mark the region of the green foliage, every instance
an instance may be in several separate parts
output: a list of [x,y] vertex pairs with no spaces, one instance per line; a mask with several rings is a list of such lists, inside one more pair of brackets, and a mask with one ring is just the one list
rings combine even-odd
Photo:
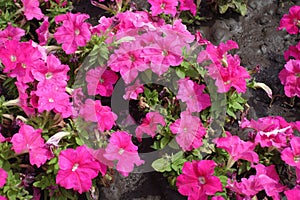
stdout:
[[241,93],[238,93],[235,91],[233,92],[227,96],[227,108],[226,112],[229,116],[235,118],[233,119],[237,119],[236,114],[239,111],[243,111],[244,109],[244,105],[245,105],[247,101],[243,98]]
[[5,28],[9,22],[15,25],[14,22],[15,22],[18,15],[16,15],[16,13],[18,9],[17,5],[12,1],[0,0],[0,28],[1,30]]
[[22,180],[19,175],[18,173],[13,173],[12,171],[8,171],[8,176],[6,184],[1,188],[0,189],[0,194],[3,195],[7,196],[10,200],[25,200],[32,199],[33,196],[29,194],[29,193],[22,185]]
[[242,15],[242,16],[246,15],[247,11],[247,0],[217,0],[217,2],[218,8],[220,13],[223,14],[230,8],[231,8],[236,12]]
[[168,154],[163,155],[163,157],[158,159],[153,162],[151,166],[153,167],[153,169],[159,172],[169,172],[174,171],[178,176],[181,172],[181,168],[182,170],[183,163],[187,161],[184,157],[184,152],[182,151],[180,151],[175,154],[168,155]]

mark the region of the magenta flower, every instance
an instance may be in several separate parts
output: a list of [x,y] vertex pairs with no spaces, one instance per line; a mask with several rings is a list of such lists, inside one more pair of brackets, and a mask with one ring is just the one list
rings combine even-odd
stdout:
[[23,4],[24,14],[27,20],[33,20],[31,19],[36,18],[38,20],[42,19],[44,16],[39,7],[39,0],[21,0]]
[[144,133],[151,136],[153,138],[158,130],[158,126],[159,124],[165,127],[166,123],[163,116],[158,112],[150,112],[148,113],[147,113],[145,118],[143,120],[142,124],[137,127],[135,131],[137,139],[141,142],[142,138],[143,133]]
[[291,58],[291,57],[295,59],[296,60],[300,60],[300,41],[297,45],[293,46],[294,45],[289,46],[288,51],[287,49],[284,53],[284,57],[286,61],[290,60]]
[[139,94],[143,92],[144,90],[143,84],[142,83],[141,85],[139,80],[135,80],[137,81],[132,85],[128,86],[126,86],[125,91],[125,95],[124,93],[123,97],[125,100],[129,100],[132,99],[137,100]]
[[197,59],[198,62],[201,63],[206,60],[210,60],[216,65],[222,66],[223,65],[228,65],[227,62],[227,57],[228,53],[227,52],[233,49],[237,49],[239,48],[237,43],[231,40],[229,40],[225,43],[221,43],[219,46],[215,46],[211,43],[208,43],[206,48],[207,49],[200,52]]
[[92,185],[92,179],[98,175],[100,167],[99,164],[89,152],[86,146],[80,146],[75,149],[70,149],[62,150],[59,155],[58,159],[59,169],[56,178],[56,183],[61,186],[67,189],[72,189],[81,193],[89,191]]
[[63,45],[62,46],[63,50],[68,54],[71,54],[76,52],[78,46],[81,46],[79,47],[85,46],[90,39],[91,37],[90,27],[91,25],[85,22],[84,21],[90,17],[88,16],[90,15],[77,13],[78,14],[73,14],[69,12],[69,13],[61,15],[55,17],[55,22],[57,23],[62,22],[62,25],[58,28],[54,34],[54,38],[56,39],[58,43]]
[[67,65],[62,65],[60,61],[57,57],[52,54],[51,54],[47,56],[47,60],[45,64],[34,68],[32,71],[32,73],[35,79],[39,81],[39,87],[43,87],[47,84],[53,84],[53,85],[65,87],[67,83],[66,82],[68,79],[67,73],[69,70],[69,66]]
[[181,19],[175,19],[172,25],[170,24],[166,24],[161,27],[161,31],[165,33],[167,36],[175,38],[176,36],[176,40],[180,40],[181,48],[185,47],[189,48],[188,43],[192,43],[194,41],[195,37],[195,36],[190,33],[187,29],[186,25],[183,24]]
[[143,47],[141,46],[140,45],[138,41],[136,41],[132,43],[125,42],[127,43],[122,43],[119,48],[119,49],[115,50],[113,54],[109,57],[108,64],[112,70],[116,72],[120,72],[121,75],[125,83],[128,84],[132,82],[137,76],[138,75],[138,71],[143,71],[145,70],[149,67],[141,56],[141,51]]
[[197,8],[197,7],[193,0],[179,0],[180,4],[179,10],[181,11],[188,10],[195,16],[196,16]]
[[176,97],[184,102],[186,102],[187,106],[187,110],[191,112],[199,112],[203,110],[211,105],[210,96],[207,94],[203,93],[203,91],[205,87],[204,85],[199,85],[188,78],[183,78],[185,79],[180,79],[178,82],[179,88],[178,93]]
[[160,76],[161,75],[167,71],[170,66],[175,66],[180,65],[183,60],[182,51],[182,49],[185,44],[180,40],[178,35],[174,34],[172,31],[168,31],[164,37],[161,35],[164,33],[156,32],[155,31],[153,38],[149,38],[154,41],[149,41],[149,45],[144,48],[142,52],[142,56],[148,64],[149,63],[150,63],[150,67],[152,71]]
[[0,132],[0,143],[7,141],[6,140],[6,139]]
[[279,176],[278,175],[276,171],[275,165],[265,166],[261,164],[259,164],[254,167],[256,170],[256,176],[258,177],[261,184],[267,195],[271,197],[275,200],[280,200],[280,194],[285,188],[285,186],[281,185]]
[[215,80],[216,80],[215,84],[218,88],[218,92],[222,93],[224,92],[228,92],[232,87],[236,89],[237,93],[242,93],[246,92],[247,87],[246,84],[246,79],[252,78],[244,67],[240,66],[240,59],[236,54],[234,57],[230,55],[227,55],[227,59],[226,62],[228,66],[224,67],[220,65],[211,64],[211,65],[207,67],[209,75]]
[[214,161],[210,160],[200,160],[202,161],[185,162],[182,169],[182,174],[177,177],[176,185],[178,188],[179,193],[183,195],[188,196],[188,200],[207,200],[209,195],[213,195],[217,192],[222,192],[222,185],[219,178],[213,175],[216,164]]
[[284,189],[285,187],[280,184],[280,180],[274,165],[271,165],[267,167],[261,164],[259,164],[253,167],[256,169],[256,175],[251,175],[248,179],[246,178],[242,178],[240,182],[235,181],[231,182],[229,178],[228,181],[227,187],[237,193],[237,197],[251,198],[255,195],[262,190],[265,190],[266,194],[273,199],[278,200],[280,200],[280,194]]
[[296,200],[300,199],[300,188],[298,188],[300,187],[289,190],[284,191],[285,196],[286,194],[287,200]]
[[12,26],[11,23],[8,23],[7,27],[4,30],[0,31],[0,44],[2,44],[6,41],[9,40],[13,40],[20,41],[21,37],[25,35],[25,30],[22,29],[17,27]]
[[3,196],[0,196],[0,200],[7,200],[7,198]]
[[42,45],[42,46],[47,44],[47,40],[48,40],[50,34],[49,33],[49,29],[48,31],[50,23],[48,21],[48,17],[44,17],[44,21],[43,22],[37,30],[36,28],[36,32],[38,36],[39,44]]
[[113,167],[114,163],[110,160],[106,159],[104,156],[105,150],[104,148],[100,148],[96,150],[88,148],[88,149],[91,154],[99,163],[100,168],[99,170],[103,177],[106,173],[107,169],[107,167]]
[[114,87],[113,86],[116,82],[118,79],[118,77],[116,73],[110,70],[105,70],[103,73],[101,68],[100,70],[96,68],[89,71],[86,76],[87,86],[89,96],[90,95],[94,95],[99,94],[99,95],[108,97],[112,95]]
[[40,129],[35,130],[34,128],[28,125],[24,124],[22,124],[20,129],[18,133],[13,135],[12,140],[11,138],[12,146],[13,144],[12,149],[17,153],[29,153],[29,159],[31,164],[34,165],[34,164],[38,167],[39,167],[45,163],[46,161],[52,157],[50,150],[45,146],[44,141],[44,140],[41,135],[42,130]]
[[130,172],[132,172],[134,168],[134,165],[139,166],[144,163],[144,161],[140,159],[139,155],[138,154],[138,147],[133,144],[131,140],[132,136],[127,133],[128,132],[121,131],[117,131],[112,134],[109,141],[110,141],[105,150],[105,154],[104,155],[105,158],[112,161],[117,160],[117,162],[116,169],[124,176],[128,176]]
[[221,148],[227,151],[233,159],[235,161],[240,160],[238,159],[248,160],[246,161],[257,163],[259,160],[258,154],[254,152],[255,144],[251,142],[250,141],[246,142],[242,140],[237,136],[233,136],[228,132],[226,132],[227,136],[228,137],[216,138],[214,141],[218,148]]
[[296,137],[295,135],[290,141],[290,147],[285,148],[281,153],[281,159],[287,163],[288,165],[298,167],[296,168],[300,169],[300,137]]
[[6,183],[6,179],[7,181],[8,174],[4,169],[0,168],[0,187],[3,187]]
[[117,115],[111,111],[111,108],[107,106],[102,106],[100,101],[98,100],[94,101],[90,99],[87,99],[81,109],[79,115],[87,121],[93,122],[97,122],[98,124],[98,129],[102,132],[106,130],[110,130],[115,124],[115,120],[117,119]]
[[68,95],[63,87],[55,85],[54,83],[49,83],[38,87],[36,92],[31,93],[38,96],[38,110],[40,113],[44,111],[49,111],[53,110],[56,113],[60,113],[64,119],[72,115],[72,111],[70,99],[70,95]]
[[5,42],[4,46],[0,47],[0,56],[1,62],[5,65],[3,72],[8,73],[10,77],[16,77],[18,81],[25,83],[32,82],[34,79],[31,71],[32,71],[33,67],[38,67],[44,64],[42,53],[40,51],[39,47],[35,45],[32,41],[26,42],[19,42],[15,40],[9,40]]
[[199,118],[200,117],[193,116],[187,111],[182,111],[180,115],[180,119],[178,119],[173,123],[170,125],[170,129],[173,134],[176,134],[176,140],[180,147],[185,151],[190,151],[193,149],[200,147],[202,144],[202,137],[206,134],[206,130],[203,126]]
[[279,74],[279,78],[281,82],[284,86],[285,95],[289,97],[292,97],[296,96],[300,97],[300,76],[299,78],[300,70],[300,60],[290,60],[285,64],[284,68],[285,67]]
[[293,135],[293,130],[290,124],[285,121],[282,117],[278,116],[271,116],[267,117],[259,118],[259,119],[255,121],[255,120],[248,121],[247,119],[243,119],[241,123],[240,124],[241,128],[249,128],[254,130],[253,135],[254,133],[255,139],[255,144],[259,144],[263,147],[271,147],[273,146],[279,148],[285,147],[287,142],[287,139],[292,137]]
[[177,10],[176,8],[178,4],[178,1],[172,0],[148,0],[148,1],[151,5],[151,7],[152,15],[155,16],[162,13],[169,14],[170,14],[174,17],[176,14]]
[[210,76],[216,81],[216,85],[218,88],[218,92],[228,92],[231,87],[234,87],[238,93],[245,92],[246,90],[246,83],[245,79],[251,78],[246,69],[240,66],[240,58],[236,55],[232,56],[227,53],[229,50],[238,48],[237,42],[230,40],[225,43],[221,43],[218,47],[210,43],[207,44],[206,50],[200,52],[198,56],[197,61],[200,63],[207,60],[211,60],[212,64],[206,67]]
[[279,25],[278,30],[286,29],[286,31],[290,34],[296,34],[299,32],[300,20],[300,6],[292,6],[289,10],[289,14],[284,14],[280,22],[280,27]]

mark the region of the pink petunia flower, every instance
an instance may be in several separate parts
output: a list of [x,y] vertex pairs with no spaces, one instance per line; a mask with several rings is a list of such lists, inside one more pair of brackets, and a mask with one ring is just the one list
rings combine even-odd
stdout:
[[239,126],[242,128],[249,128],[254,130],[253,133],[255,137],[255,144],[259,144],[263,147],[271,147],[273,146],[279,148],[286,147],[287,143],[287,139],[292,137],[293,135],[293,130],[290,124],[283,119],[282,117],[278,116],[269,116],[267,117],[263,117],[256,120],[254,120],[248,121],[247,119],[243,119]]
[[235,88],[237,92],[237,93],[241,93],[246,92],[247,87],[246,84],[246,79],[250,79],[251,77],[247,71],[244,67],[240,66],[240,59],[236,54],[234,57],[230,55],[227,55],[226,64],[228,65],[225,67],[218,65],[212,64],[207,67],[210,77],[216,80],[215,84],[218,88],[218,92],[222,93],[224,92],[228,92],[231,88]]
[[94,101],[90,99],[87,99],[81,109],[79,113],[79,115],[87,121],[93,122],[97,122],[98,124],[98,129],[102,132],[106,130],[110,130],[115,124],[115,120],[117,119],[117,115],[111,111],[111,108],[107,106],[102,106],[100,101],[98,100]]
[[52,155],[49,149],[45,147],[44,140],[41,135],[42,130],[40,129],[35,130],[34,128],[28,125],[24,124],[22,124],[20,129],[18,133],[13,135],[12,140],[11,138],[12,146],[13,144],[12,149],[17,153],[29,153],[29,159],[31,164],[34,165],[34,164],[38,167],[39,167],[45,163],[46,161],[52,157]]
[[32,91],[32,96],[34,94],[38,96],[38,110],[40,113],[44,111],[49,111],[53,110],[54,112],[59,113],[61,114],[63,118],[66,118],[72,115],[72,111],[70,99],[70,95],[69,95],[65,92],[65,88],[56,85],[52,83],[48,83],[37,88],[37,91]]
[[279,73],[279,78],[281,82],[284,86],[285,95],[289,97],[293,97],[296,96],[300,97],[300,76],[299,78],[300,70],[300,60],[289,60],[285,65],[283,70]]
[[285,196],[286,194],[287,200],[296,200],[300,199],[300,188],[295,188],[293,189],[284,191]]
[[176,134],[176,140],[180,147],[185,151],[189,151],[196,148],[200,147],[202,144],[202,137],[206,134],[206,130],[203,126],[199,118],[200,117],[193,116],[187,111],[182,111],[180,115],[180,119],[178,119],[173,123],[170,125],[170,129],[173,134]]
[[118,77],[116,73],[110,70],[106,70],[103,72],[102,73],[102,69],[92,69],[88,72],[87,73],[86,77],[88,93],[90,95],[94,95],[99,94],[99,95],[108,97],[112,95],[114,87],[112,86],[117,82],[118,78]]
[[34,79],[32,73],[33,67],[38,67],[44,64],[42,53],[41,53],[39,48],[32,41],[26,42],[19,42],[15,40],[9,40],[4,43],[4,46],[0,46],[0,60],[5,66],[3,71],[11,77],[16,77],[18,81],[25,83],[32,82]]
[[217,192],[222,192],[222,185],[219,178],[213,175],[216,164],[214,161],[210,160],[200,160],[202,161],[185,162],[182,169],[182,174],[177,177],[176,185],[178,188],[179,193],[183,195],[188,196],[188,200],[207,200],[209,195],[213,195]]
[[175,96],[187,104],[187,110],[191,112],[199,112],[205,109],[211,105],[210,96],[207,94],[203,93],[203,91],[205,87],[204,85],[199,85],[191,80],[190,81],[188,77],[180,80],[178,82],[179,87],[178,94]]
[[124,176],[128,176],[130,172],[132,172],[134,168],[134,165],[139,166],[144,163],[144,161],[140,159],[139,155],[138,154],[138,147],[133,144],[131,140],[131,135],[124,131],[117,131],[112,134],[109,141],[110,141],[105,150],[105,154],[103,156],[107,159],[112,161],[117,160],[117,162],[116,169]]
[[119,49],[115,50],[113,54],[109,57],[108,64],[112,70],[116,72],[120,72],[121,75],[125,83],[128,84],[132,82],[137,76],[138,75],[138,71],[143,71],[145,70],[149,67],[141,56],[141,52],[143,48],[144,47],[140,46],[139,41],[137,41],[133,43],[130,42],[122,43],[119,48]]
[[[182,51],[182,49],[185,44],[182,40],[180,40],[178,35],[175,34],[171,31],[170,31],[166,33],[155,32],[153,38],[149,38],[154,41],[150,41],[148,46],[145,47],[142,52],[142,56],[145,60],[146,62],[150,63],[150,67],[152,71],[160,76],[161,75],[167,71],[170,66],[176,66],[180,65],[183,60]],[[167,34],[163,36],[162,37],[163,34]]]
[[238,48],[238,44],[231,40],[230,40],[225,43],[221,43],[218,47],[210,43],[207,44],[207,48],[199,53],[197,60],[200,63],[205,62],[203,61],[209,60],[213,63],[206,67],[210,76],[216,81],[216,85],[218,88],[218,92],[222,93],[224,92],[228,92],[231,87],[234,87],[238,93],[245,92],[247,87],[246,88],[246,83],[245,79],[249,79],[250,76],[246,69],[240,66],[240,58],[236,55],[233,56],[227,53],[229,50]]
[[137,139],[141,142],[142,138],[143,133],[144,133],[151,136],[153,138],[158,130],[158,125],[166,126],[166,123],[163,116],[158,112],[150,112],[148,113],[147,113],[145,118],[143,120],[142,124],[137,127],[135,131]]
[[166,24],[162,26],[161,25],[161,30],[157,29],[159,28],[155,29],[158,31],[162,31],[167,37],[174,38],[176,37],[176,40],[179,40],[181,45],[182,45],[181,48],[185,47],[187,48],[189,47],[188,43],[192,43],[193,42],[195,38],[187,29],[186,25],[183,24],[181,19],[177,19],[171,24]]
[[254,152],[255,144],[251,142],[250,141],[246,142],[242,140],[237,136],[233,136],[228,132],[226,132],[227,136],[228,137],[216,138],[214,141],[218,148],[221,148],[227,151],[233,159],[235,161],[240,160],[238,159],[248,160],[246,161],[257,163],[259,160],[258,154]]
[[259,164],[253,167],[256,169],[256,175],[252,175],[248,178],[242,178],[240,182],[235,181],[231,182],[229,178],[228,181],[227,188],[231,189],[237,193],[237,197],[242,197],[247,199],[252,197],[262,190],[265,190],[266,194],[270,197],[275,200],[280,200],[280,193],[286,188],[280,184],[280,180],[274,165],[271,165],[267,167],[261,164]]
[[106,173],[107,169],[107,167],[113,167],[114,163],[110,160],[109,160],[104,157],[105,151],[105,149],[104,148],[100,148],[96,150],[88,148],[88,149],[93,157],[99,162],[100,169],[99,170],[103,177]]
[[37,30],[36,28],[36,32],[38,36],[39,44],[43,46],[44,45],[46,45],[50,34],[49,33],[49,28],[50,24],[48,20],[48,17],[44,17],[44,21],[43,22]]
[[21,0],[23,4],[24,14],[27,20],[33,20],[31,19],[36,18],[38,20],[42,19],[44,16],[44,15],[39,7],[39,0]]
[[197,7],[193,0],[179,0],[180,4],[179,10],[181,11],[188,10],[195,16],[196,16],[197,8]]
[[69,70],[69,66],[67,65],[62,65],[60,61],[57,57],[52,54],[51,54],[47,56],[46,64],[36,67],[32,70],[32,73],[35,79],[39,81],[39,87],[43,87],[47,84],[52,84],[58,86],[65,87],[67,83],[66,82],[68,79],[67,73]]
[[20,41],[21,37],[25,35],[25,30],[22,29],[17,27],[12,26],[11,23],[8,23],[7,27],[4,30],[0,31],[0,44],[2,44],[6,41],[9,40],[13,40]]
[[295,135],[290,141],[290,147],[285,148],[281,153],[281,159],[287,163],[288,165],[298,167],[296,168],[300,169],[300,137],[296,137]]
[[172,0],[148,0],[148,1],[151,5],[151,7],[152,15],[155,16],[162,13],[169,14],[170,14],[174,17],[176,14],[177,10],[176,8],[178,4],[178,1]]
[[293,45],[289,46],[288,51],[287,49],[284,53],[284,57],[286,61],[288,61],[292,58],[291,57],[295,59],[296,60],[300,60],[300,42],[298,42],[298,44],[294,46]]
[[141,85],[139,80],[135,80],[137,81],[132,85],[128,86],[126,86],[125,91],[125,95],[124,93],[123,97],[125,100],[129,100],[132,99],[137,100],[139,94],[143,92],[144,90],[143,84],[142,83]]
[[67,189],[72,189],[81,193],[89,191],[92,185],[92,179],[98,175],[100,168],[99,164],[90,153],[86,146],[80,146],[75,149],[70,149],[62,150],[59,155],[58,160],[59,169],[56,178],[56,183],[61,186]]
[[69,13],[61,15],[55,17],[55,21],[57,24],[62,21],[62,25],[58,28],[54,34],[54,38],[56,39],[59,44],[62,44],[62,47],[66,54],[71,54],[76,52],[78,46],[83,47],[81,46],[85,46],[90,39],[91,37],[90,27],[91,25],[89,23],[83,22],[90,17],[88,16],[90,15],[77,13],[78,14],[73,14],[69,12]]
[[289,14],[284,14],[280,22],[280,27],[279,25],[278,30],[286,29],[286,31],[290,34],[295,34],[299,33],[300,20],[300,6],[292,6],[289,10]]
[[0,143],[7,141],[6,140],[6,139],[0,132]]
[[3,187],[6,183],[6,179],[7,181],[8,174],[4,169],[0,168],[0,187]]
[[280,194],[285,188],[285,186],[281,185],[279,176],[278,175],[276,171],[275,165],[265,166],[261,164],[259,164],[253,167],[256,169],[256,176],[258,177],[261,184],[267,195],[275,200],[280,200]]

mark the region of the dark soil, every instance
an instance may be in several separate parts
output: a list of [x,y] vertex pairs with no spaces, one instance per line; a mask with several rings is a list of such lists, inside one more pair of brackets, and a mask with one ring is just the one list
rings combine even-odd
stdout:
[[[201,30],[207,39],[216,44],[232,39],[238,43],[240,48],[236,52],[240,57],[243,66],[249,69],[259,68],[259,73],[254,74],[256,81],[264,83],[272,89],[273,93],[272,101],[263,90],[259,89],[255,90],[249,89],[246,95],[250,109],[248,118],[257,118],[272,115],[279,115],[283,117],[288,121],[300,120],[300,102],[297,98],[293,107],[289,105],[290,99],[284,96],[283,88],[277,75],[282,69],[285,63],[283,53],[290,45],[294,45],[300,39],[295,36],[291,36],[283,31],[276,31],[280,20],[284,13],[288,13],[289,8],[293,5],[300,4],[300,1],[277,0],[266,0],[262,1],[252,0],[248,0],[248,12],[246,16],[241,16],[229,10],[225,15],[220,15],[215,12],[209,12],[207,7],[206,1],[201,1],[204,6],[201,10],[201,14],[211,19],[203,22],[200,26],[189,27],[192,31]],[[186,199],[173,190],[169,188],[167,181],[159,173],[152,172],[143,174],[133,173],[128,177],[124,178],[118,175],[114,184],[110,187],[101,189],[101,200],[166,200],[175,200]],[[90,14],[91,18],[91,23],[95,23],[105,12],[91,5],[89,1],[79,1],[74,7],[74,11],[84,12]],[[143,9],[148,7],[146,1],[134,0],[135,4],[138,9]],[[233,124],[227,128],[234,132],[238,131],[238,126]]]

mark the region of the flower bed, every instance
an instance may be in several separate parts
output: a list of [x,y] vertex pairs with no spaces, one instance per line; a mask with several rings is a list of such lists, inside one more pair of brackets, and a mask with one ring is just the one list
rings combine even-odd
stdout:
[[[109,11],[111,15],[101,17],[98,24],[94,26],[87,22],[89,14],[71,13],[71,2],[48,0],[44,2],[23,0],[2,3],[0,42],[1,78],[4,92],[0,101],[1,132],[0,155],[0,193],[3,199],[27,199],[31,198],[70,199],[84,198],[99,199],[98,188],[114,180],[113,168],[124,177],[132,173],[143,173],[155,170],[164,174],[173,188],[189,199],[241,199],[267,197],[278,199],[284,196],[288,199],[298,199],[299,137],[300,121],[288,122],[281,116],[268,116],[256,119],[247,119],[247,101],[243,95],[248,88],[263,89],[271,99],[274,95],[266,84],[256,81],[250,76],[255,72],[241,66],[241,58],[233,52],[240,46],[231,40],[216,45],[204,38],[200,32],[191,33],[184,23],[192,23],[201,20],[197,12],[201,1],[149,1],[150,11],[136,11],[130,1],[103,2],[92,1],[93,5]],[[284,87],[285,95],[292,98],[291,105],[299,95],[299,44],[289,48],[284,55],[287,62],[278,76]],[[290,34],[299,34],[300,6],[293,6],[288,14],[284,15],[279,26]],[[230,6],[244,16],[246,6],[238,1],[230,4],[216,4],[222,14]],[[231,122],[238,122],[240,129],[250,133],[242,139],[225,128]],[[152,152],[143,152],[139,147],[150,138]],[[292,174],[287,181],[279,174],[279,170]]]

